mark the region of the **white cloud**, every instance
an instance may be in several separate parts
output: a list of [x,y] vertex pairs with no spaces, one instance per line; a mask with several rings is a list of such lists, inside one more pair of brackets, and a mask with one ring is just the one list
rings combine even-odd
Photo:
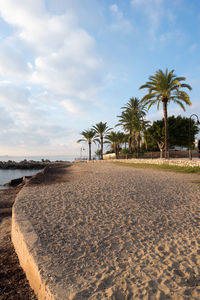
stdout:
[[[0,135],[1,145],[0,154],[5,154],[5,148],[7,154],[19,155],[25,153],[38,155],[42,153],[48,155],[54,154],[55,153],[60,154],[73,152],[73,149],[76,149],[76,144],[75,142],[78,138],[78,132],[70,128],[70,122],[63,122],[62,114],[58,115],[56,120],[49,119],[49,105],[46,103],[42,109],[40,105],[38,107],[37,99],[31,98],[31,94],[27,88],[23,88],[15,87],[8,83],[0,83],[0,124],[1,128]],[[71,149],[69,146],[69,140],[71,143]]]
[[[130,0],[131,4],[134,10],[135,9],[140,10],[141,12],[145,17],[145,21],[149,23],[148,29],[148,33],[152,43],[154,42],[154,43],[158,41],[159,40],[159,36],[158,31],[160,28],[163,21],[173,24],[175,23],[175,15],[172,10],[174,8],[168,9],[166,4],[168,3],[163,0]],[[169,33],[167,33],[163,35],[167,35]]]
[[30,75],[32,71],[32,68],[30,63],[25,59],[24,54],[16,45],[17,41],[10,38],[9,38],[5,40],[0,40],[0,74],[6,78],[12,79],[12,81],[19,81],[24,79],[27,80]]
[[147,16],[152,26],[156,27],[159,25],[160,21],[163,17],[164,13],[163,6],[163,0],[147,0],[149,1],[143,0],[131,0],[131,3],[133,7],[141,8]]
[[55,153],[60,154],[67,153],[71,154],[79,148],[76,144],[79,134],[73,127],[77,128],[78,124],[73,124],[74,120],[78,120],[81,114],[88,110],[88,103],[97,106],[97,96],[103,83],[103,63],[97,52],[96,42],[92,35],[78,24],[78,15],[67,9],[70,5],[65,2],[66,8],[62,13],[57,14],[47,10],[46,0],[0,0],[0,17],[13,28],[9,35],[0,39],[0,104],[1,108],[0,119],[1,130],[0,135],[4,148],[8,149],[8,153],[19,154],[27,151],[31,154],[38,154],[42,153],[51,154]]
[[[18,0],[19,1],[10,0],[6,1],[0,0],[0,13],[4,20],[15,27],[15,38],[12,43],[12,50],[6,48],[0,49],[0,53],[4,61],[0,67],[0,74],[4,75],[8,79],[13,79],[20,74],[29,83],[36,84],[50,90],[55,94],[67,97],[83,98],[82,100],[89,98],[94,99],[98,90],[102,83],[102,62],[97,53],[95,40],[89,33],[77,25],[76,18],[72,12],[65,12],[61,15],[55,15],[51,14],[45,10],[45,0],[30,1]],[[22,42],[33,51],[32,62],[26,59],[26,53],[18,52],[18,42]]]
[[10,129],[10,128],[14,128],[12,127],[16,125],[15,124],[14,121],[10,115],[9,111],[4,108],[5,107],[0,106],[0,124],[1,130],[0,132],[3,133]]
[[161,34],[159,37],[159,41],[164,45],[171,42],[172,43],[173,41],[173,45],[182,46],[183,46],[183,45],[185,41],[185,36],[183,32],[179,30],[172,30],[174,31],[169,31]]
[[76,104],[72,101],[68,99],[69,100],[63,100],[61,103],[61,105],[67,109],[67,111],[71,112],[72,113],[77,113],[81,111],[80,106]]
[[0,102],[3,106],[7,107],[11,110],[16,108],[17,107],[21,108],[29,104],[29,99],[30,93],[28,89],[26,89],[14,86],[14,85],[9,82],[8,82],[2,81],[4,82],[0,82]]
[[113,21],[112,19],[111,29],[115,31],[122,31],[124,33],[130,33],[133,29],[131,22],[127,19],[125,18],[123,13],[119,8],[117,4],[111,4],[109,8],[112,15]]
[[72,96],[79,97],[80,92],[85,93],[92,90],[95,92],[95,90],[101,83],[101,62],[95,54],[95,42],[92,37],[83,30],[74,30],[63,43],[62,47],[55,52],[51,53],[46,53],[46,55],[37,57],[35,61],[35,70],[33,74],[32,81],[33,83],[42,84],[48,89],[60,94],[64,94],[71,97]]
[[114,4],[110,6],[110,10],[115,13],[118,13],[119,11],[119,9],[117,5],[115,4]]

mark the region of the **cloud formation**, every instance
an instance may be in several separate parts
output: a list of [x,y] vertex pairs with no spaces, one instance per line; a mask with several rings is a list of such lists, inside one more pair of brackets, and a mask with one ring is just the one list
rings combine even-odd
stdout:
[[133,28],[131,22],[129,20],[125,19],[123,12],[120,9],[117,4],[113,4],[109,6],[112,17],[112,20],[111,29],[115,31],[122,31],[124,33],[128,33],[132,32]]
[[[10,0],[6,1],[0,0],[0,12],[4,20],[15,27],[15,38],[12,43],[11,47],[5,45],[0,48],[1,57],[5,63],[1,65],[0,71],[2,75],[6,74],[9,79],[15,77],[17,73],[22,75],[29,74],[27,81],[33,84],[39,84],[55,93],[62,94],[66,96],[74,96],[78,98],[83,94],[85,98],[95,96],[95,90],[101,83],[101,78],[95,74],[100,72],[100,60],[96,53],[94,38],[86,31],[78,26],[75,17],[72,12],[59,15],[52,15],[45,10],[45,1],[38,0],[36,1]],[[31,61],[18,50],[17,43],[21,40],[32,50],[33,56]],[[5,74],[5,69],[4,65],[8,67]],[[8,44],[7,39],[3,44]]]
[[[61,15],[48,11],[44,0],[0,0],[0,15],[3,20],[13,28],[9,36],[0,37],[0,104],[4,110],[9,111],[9,118],[0,121],[6,124],[14,124],[19,133],[18,142],[23,141],[23,137],[28,136],[27,140],[40,146],[45,142],[47,144],[54,144],[57,139],[55,135],[51,136],[49,128],[53,131],[60,116],[52,116],[52,109],[49,114],[49,104],[53,106],[59,105],[65,110],[54,109],[58,113],[79,114],[84,108],[83,103],[89,101],[95,105],[97,94],[102,84],[102,62],[97,52],[96,46],[96,42],[92,35],[78,25],[76,15],[71,11],[63,11]],[[72,125],[69,122],[61,126],[63,134],[68,132],[68,139],[76,139],[76,133],[67,129]],[[40,125],[40,131],[36,130],[43,115],[43,121]],[[34,129],[34,134],[28,134],[33,127]],[[46,97],[40,97],[43,93]],[[8,135],[12,136],[11,131]],[[70,121],[71,116],[68,115]]]
[[[134,10],[136,10],[140,11],[143,16],[145,16],[145,23],[150,38],[152,42],[152,43],[157,42],[164,37],[166,41],[167,37],[171,38],[171,33],[167,32],[168,33],[162,33],[160,38],[159,28],[160,29],[163,22],[164,21],[172,25],[175,21],[175,15],[172,10],[173,4],[170,10],[168,7],[168,3],[166,1],[162,0],[131,0],[131,5]],[[176,2],[174,1],[173,5],[176,5]]]
[[[192,73],[194,80],[195,101],[198,102],[199,46],[197,37],[199,33],[199,21],[195,4],[191,4],[186,0],[167,1],[163,0],[131,0],[127,1],[87,0],[0,0],[0,123],[1,127],[0,136],[0,154],[11,154],[28,152],[42,154],[59,154],[79,152],[80,146],[75,143],[80,137],[80,132],[101,121],[108,121],[110,127],[115,126],[120,109],[128,100],[132,96],[142,96],[138,88],[155,69],[168,67],[173,68],[180,74],[188,73],[188,82]],[[187,25],[185,19],[189,20]]]

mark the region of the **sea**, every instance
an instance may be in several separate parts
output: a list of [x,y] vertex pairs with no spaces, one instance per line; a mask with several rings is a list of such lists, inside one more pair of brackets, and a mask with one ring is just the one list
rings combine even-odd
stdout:
[[[3,185],[9,181],[9,180],[19,178],[24,176],[28,176],[33,175],[41,171],[42,170],[32,170],[14,169],[0,169],[0,189],[4,189],[8,188]],[[23,161],[24,159],[28,160],[41,161],[42,159],[46,160],[47,159],[53,162],[54,161],[66,161],[71,162],[75,160],[75,157],[71,156],[67,156],[62,155],[64,156],[0,156],[0,161],[9,161],[9,160],[17,162]]]

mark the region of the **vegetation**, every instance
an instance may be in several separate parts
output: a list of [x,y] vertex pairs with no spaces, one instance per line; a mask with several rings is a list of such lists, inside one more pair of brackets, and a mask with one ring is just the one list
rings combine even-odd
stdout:
[[153,124],[146,130],[144,134],[145,138],[145,142],[146,150],[155,151],[160,150],[160,155],[161,159],[163,157],[164,141],[164,123],[162,120],[158,120],[158,121],[153,122]]
[[103,140],[105,136],[105,135],[112,129],[107,126],[107,122],[104,123],[100,122],[98,123],[94,126],[92,127],[94,130],[96,134],[96,138],[97,137],[99,138],[98,142],[99,142],[101,146],[101,150],[99,151],[101,151],[100,158],[103,159],[103,142],[104,144]]
[[89,147],[89,160],[91,160],[91,145],[94,140],[95,143],[96,139],[95,138],[96,134],[94,130],[92,129],[87,129],[89,130],[82,131],[81,134],[83,137],[84,138],[80,139],[77,141],[78,143],[83,142],[87,142]]
[[[103,159],[103,148],[105,143],[110,144],[110,152],[115,152],[117,159],[120,153],[134,157],[138,155],[139,152],[146,151],[156,151],[159,149],[162,158],[164,147],[165,149],[165,158],[167,158],[168,145],[169,147],[176,146],[188,147],[189,144],[194,146],[195,135],[198,133],[199,129],[193,120],[180,116],[176,117],[172,116],[168,117],[168,113],[167,109],[170,102],[173,102],[179,105],[184,111],[185,109],[184,104],[191,105],[189,95],[183,90],[186,89],[191,90],[191,86],[182,82],[186,81],[185,77],[178,77],[174,74],[174,70],[168,72],[168,68],[166,71],[158,70],[154,75],[149,77],[149,81],[140,87],[140,89],[147,89],[147,94],[140,100],[135,97],[130,98],[128,102],[120,109],[122,109],[121,114],[117,116],[119,120],[116,126],[120,126],[124,131],[114,131],[108,127],[107,122],[101,122],[97,123],[87,130],[80,133],[84,137],[77,142],[86,141],[89,146],[89,160],[91,160],[91,148],[92,142],[97,142],[100,144],[100,148],[95,152],[99,159]],[[157,109],[162,104],[163,108],[164,118],[161,120],[154,121],[152,125],[146,119],[147,112],[153,104],[157,104]],[[190,128],[190,141],[189,138],[189,126]]]
[[101,153],[102,153],[101,149],[97,149],[95,152],[95,153],[100,161],[101,158]]
[[[194,141],[195,136],[198,132],[198,128],[194,120],[190,120],[190,118],[183,117],[179,115],[178,117],[172,116],[168,117],[168,143],[170,147],[177,146],[188,147],[189,144],[193,146],[194,149]],[[162,156],[162,153],[164,145],[165,136],[164,131],[164,119],[156,121],[154,121],[152,125],[145,131],[145,138],[148,150],[154,151],[159,149]],[[189,138],[188,132],[189,124],[190,122],[190,129],[191,133]]]
[[167,158],[168,144],[168,122],[167,109],[167,105],[172,101],[181,106],[181,107],[185,112],[185,108],[183,104],[191,105],[189,96],[186,92],[181,89],[186,88],[190,90],[192,89],[191,86],[185,83],[181,83],[181,81],[185,81],[187,79],[184,77],[178,77],[174,74],[174,70],[168,72],[167,68],[166,71],[158,70],[155,75],[149,77],[149,81],[140,87],[140,89],[147,89],[148,93],[142,98],[141,103],[148,107],[148,111],[152,105],[157,104],[158,109],[161,102],[163,106],[164,120],[165,128],[165,158]]
[[122,114],[118,116],[119,120],[119,123],[115,126],[122,126],[127,135],[129,151],[132,154],[137,148],[137,152],[140,149],[142,137],[142,134],[146,128],[148,124],[148,122],[144,120],[146,113],[139,99],[137,98],[130,98],[128,103],[123,107],[120,109],[123,109]]
[[124,133],[118,131],[118,132],[111,131],[106,137],[106,143],[109,143],[111,147],[111,148],[116,155],[116,158],[118,158],[118,156],[121,145],[124,141],[125,136]]

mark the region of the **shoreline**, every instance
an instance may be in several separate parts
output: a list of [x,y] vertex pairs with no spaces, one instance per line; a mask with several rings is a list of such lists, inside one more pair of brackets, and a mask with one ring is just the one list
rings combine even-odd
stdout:
[[[29,180],[39,172],[43,172],[46,168],[55,168],[64,164],[64,163],[60,161],[58,162],[51,162],[47,161],[43,162],[33,161],[23,161],[18,163],[16,162],[9,162],[3,163],[3,167],[2,169],[0,165],[0,170],[3,180],[1,178],[0,190],[3,190],[7,188],[11,188],[18,185],[22,183],[26,183],[28,179]],[[70,162],[65,162],[66,165]],[[7,170],[10,173],[6,173]],[[5,170],[5,174],[3,173]],[[0,164],[2,163],[1,161]]]

